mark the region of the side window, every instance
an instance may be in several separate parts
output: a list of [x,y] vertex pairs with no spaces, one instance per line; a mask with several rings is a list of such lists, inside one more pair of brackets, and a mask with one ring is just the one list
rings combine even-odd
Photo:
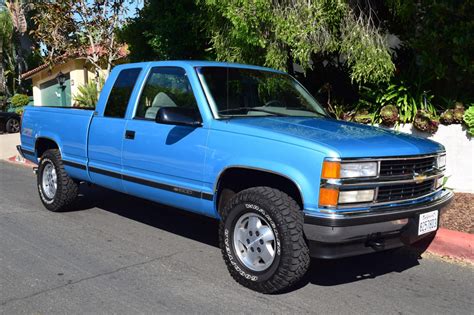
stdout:
[[186,73],[184,69],[177,67],[156,67],[151,69],[145,85],[141,94],[135,116],[135,118],[150,119],[155,120],[158,110],[162,107],[183,107],[198,110],[197,104]]
[[104,116],[107,117],[124,118],[129,100],[138,77],[141,71],[141,68],[134,68],[130,69],[125,69],[120,72],[112,88],[107,101]]

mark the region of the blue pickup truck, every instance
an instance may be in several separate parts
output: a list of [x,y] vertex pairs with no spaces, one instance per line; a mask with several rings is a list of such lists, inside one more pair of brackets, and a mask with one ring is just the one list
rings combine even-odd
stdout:
[[243,285],[257,291],[269,293],[285,289],[297,282],[307,271],[311,257],[333,259],[395,248],[435,235],[441,213],[454,194],[442,187],[446,156],[443,146],[435,142],[379,128],[332,119],[302,85],[285,73],[268,68],[226,63],[191,61],[164,61],[121,65],[114,68],[104,86],[95,110],[41,106],[27,107],[24,113],[19,151],[27,159],[37,164],[37,185],[42,204],[51,211],[64,211],[74,203],[80,183],[91,183],[157,202],[219,219],[219,237],[223,258],[232,277]]

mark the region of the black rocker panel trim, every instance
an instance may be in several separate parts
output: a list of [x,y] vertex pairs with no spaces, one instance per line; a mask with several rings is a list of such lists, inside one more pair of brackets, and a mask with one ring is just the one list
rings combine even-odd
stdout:
[[[211,194],[185,188],[179,187],[157,182],[139,178],[133,176],[125,175],[118,173],[94,167],[89,167],[89,171],[99,174],[116,178],[143,185],[155,188],[172,192],[189,196],[206,200],[213,200],[213,195]],[[80,165],[80,169],[84,165]]]

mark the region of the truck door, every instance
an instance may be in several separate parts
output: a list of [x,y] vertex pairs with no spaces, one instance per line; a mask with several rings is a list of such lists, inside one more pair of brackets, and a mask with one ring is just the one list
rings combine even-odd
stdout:
[[92,120],[89,132],[88,154],[89,158],[89,172],[92,182],[119,191],[124,191],[122,183],[122,165],[121,161],[122,157],[122,146],[125,134],[125,113],[138,77],[142,68],[126,68],[117,73],[115,81],[113,77],[108,78],[114,82],[109,94],[105,86],[101,97],[108,96],[107,100],[99,100],[105,102],[105,106],[101,112],[96,112]]
[[192,211],[202,211],[201,202],[202,198],[210,200],[212,196],[202,192],[203,184],[203,171],[208,130],[204,127],[196,127],[162,124],[155,122],[156,115],[161,107],[185,107],[199,111],[197,103],[185,70],[179,67],[154,67],[150,69],[136,106],[135,112],[127,123],[125,132],[130,136],[123,141],[123,153],[122,157],[124,186],[127,193],[135,195],[173,206],[177,206]]

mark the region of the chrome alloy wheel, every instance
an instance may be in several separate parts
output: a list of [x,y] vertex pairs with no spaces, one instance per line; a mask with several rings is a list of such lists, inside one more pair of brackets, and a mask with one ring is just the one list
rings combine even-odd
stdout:
[[246,213],[238,219],[234,228],[233,239],[234,248],[239,259],[248,269],[255,271],[263,271],[270,267],[274,260],[275,256],[275,236],[273,230],[265,219],[257,213]]
[[54,166],[51,162],[47,162],[47,163],[43,170],[42,179],[42,189],[47,198],[52,199],[54,198],[56,193],[57,187],[57,179],[56,170]]

